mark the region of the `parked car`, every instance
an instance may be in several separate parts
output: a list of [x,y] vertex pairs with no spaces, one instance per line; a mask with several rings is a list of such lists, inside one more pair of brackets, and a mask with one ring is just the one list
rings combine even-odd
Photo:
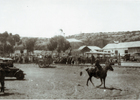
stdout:
[[53,60],[51,56],[49,56],[51,55],[47,56],[43,58],[39,58],[38,61],[38,66],[41,68],[45,67],[49,67],[49,65],[53,63]]
[[13,60],[10,58],[0,58],[0,66],[3,70],[4,68],[5,73],[5,77],[16,77],[16,79],[20,80],[24,79],[25,73],[20,69],[13,66]]
[[134,60],[140,62],[140,53],[135,53],[132,55]]

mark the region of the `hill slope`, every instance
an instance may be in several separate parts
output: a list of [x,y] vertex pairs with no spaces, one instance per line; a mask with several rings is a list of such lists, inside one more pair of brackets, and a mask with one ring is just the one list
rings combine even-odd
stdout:
[[140,31],[129,31],[125,32],[108,32],[92,33],[81,33],[76,35],[72,35],[65,38],[75,38],[83,41],[85,45],[94,45],[102,48],[103,47],[107,44],[110,43],[114,43],[114,41],[123,42],[136,41],[140,41]]

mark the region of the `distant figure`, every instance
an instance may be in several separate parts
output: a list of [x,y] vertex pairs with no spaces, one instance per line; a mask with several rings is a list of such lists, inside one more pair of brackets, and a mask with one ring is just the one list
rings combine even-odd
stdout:
[[95,61],[95,58],[93,54],[92,53],[91,60],[91,61],[92,66]]
[[86,58],[86,63],[88,63],[88,55]]
[[4,92],[5,78],[5,72],[3,68],[1,66],[0,69],[0,78],[1,88],[1,92]]

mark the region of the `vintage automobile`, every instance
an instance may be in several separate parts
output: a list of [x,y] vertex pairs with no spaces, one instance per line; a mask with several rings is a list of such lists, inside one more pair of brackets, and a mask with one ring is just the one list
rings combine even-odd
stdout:
[[51,56],[46,56],[42,58],[38,58],[38,66],[41,68],[45,67],[49,67],[49,65],[53,63],[53,60]]
[[10,58],[0,58],[0,66],[3,70],[4,68],[5,73],[5,77],[16,77],[16,79],[20,80],[24,79],[25,74],[21,69],[14,67],[13,62],[14,61]]
[[120,61],[118,61],[118,58],[114,57],[111,56],[111,53],[103,52],[86,52],[86,56],[90,56],[93,55],[97,60],[98,58],[101,64],[105,64],[105,62],[109,59],[111,61],[112,65],[116,64],[120,65]]
[[136,53],[132,54],[131,60],[132,59],[134,61],[140,62],[140,53]]

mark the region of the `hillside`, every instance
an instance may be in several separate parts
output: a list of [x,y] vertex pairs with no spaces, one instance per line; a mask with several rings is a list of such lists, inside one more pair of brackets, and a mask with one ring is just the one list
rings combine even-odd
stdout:
[[[109,43],[114,43],[115,41],[122,42],[136,41],[140,41],[140,31],[129,31],[125,32],[107,32],[91,33],[83,33],[72,35],[66,37],[66,39],[73,38],[80,40],[84,41],[82,42],[84,43],[71,43],[72,49],[77,49],[81,46],[84,45],[93,46],[97,46],[101,48],[102,48]],[[49,40],[48,38],[37,38],[37,39],[35,47],[36,50],[47,50],[47,44]],[[20,40],[24,41],[26,40],[26,37],[25,37]]]
[[114,41],[123,42],[136,41],[140,41],[140,31],[129,31],[125,32],[108,32],[92,33],[82,33],[75,35],[68,36],[65,38],[75,38],[83,41],[85,45],[93,45],[98,46],[102,48],[103,47],[107,44],[110,43],[114,43]]

